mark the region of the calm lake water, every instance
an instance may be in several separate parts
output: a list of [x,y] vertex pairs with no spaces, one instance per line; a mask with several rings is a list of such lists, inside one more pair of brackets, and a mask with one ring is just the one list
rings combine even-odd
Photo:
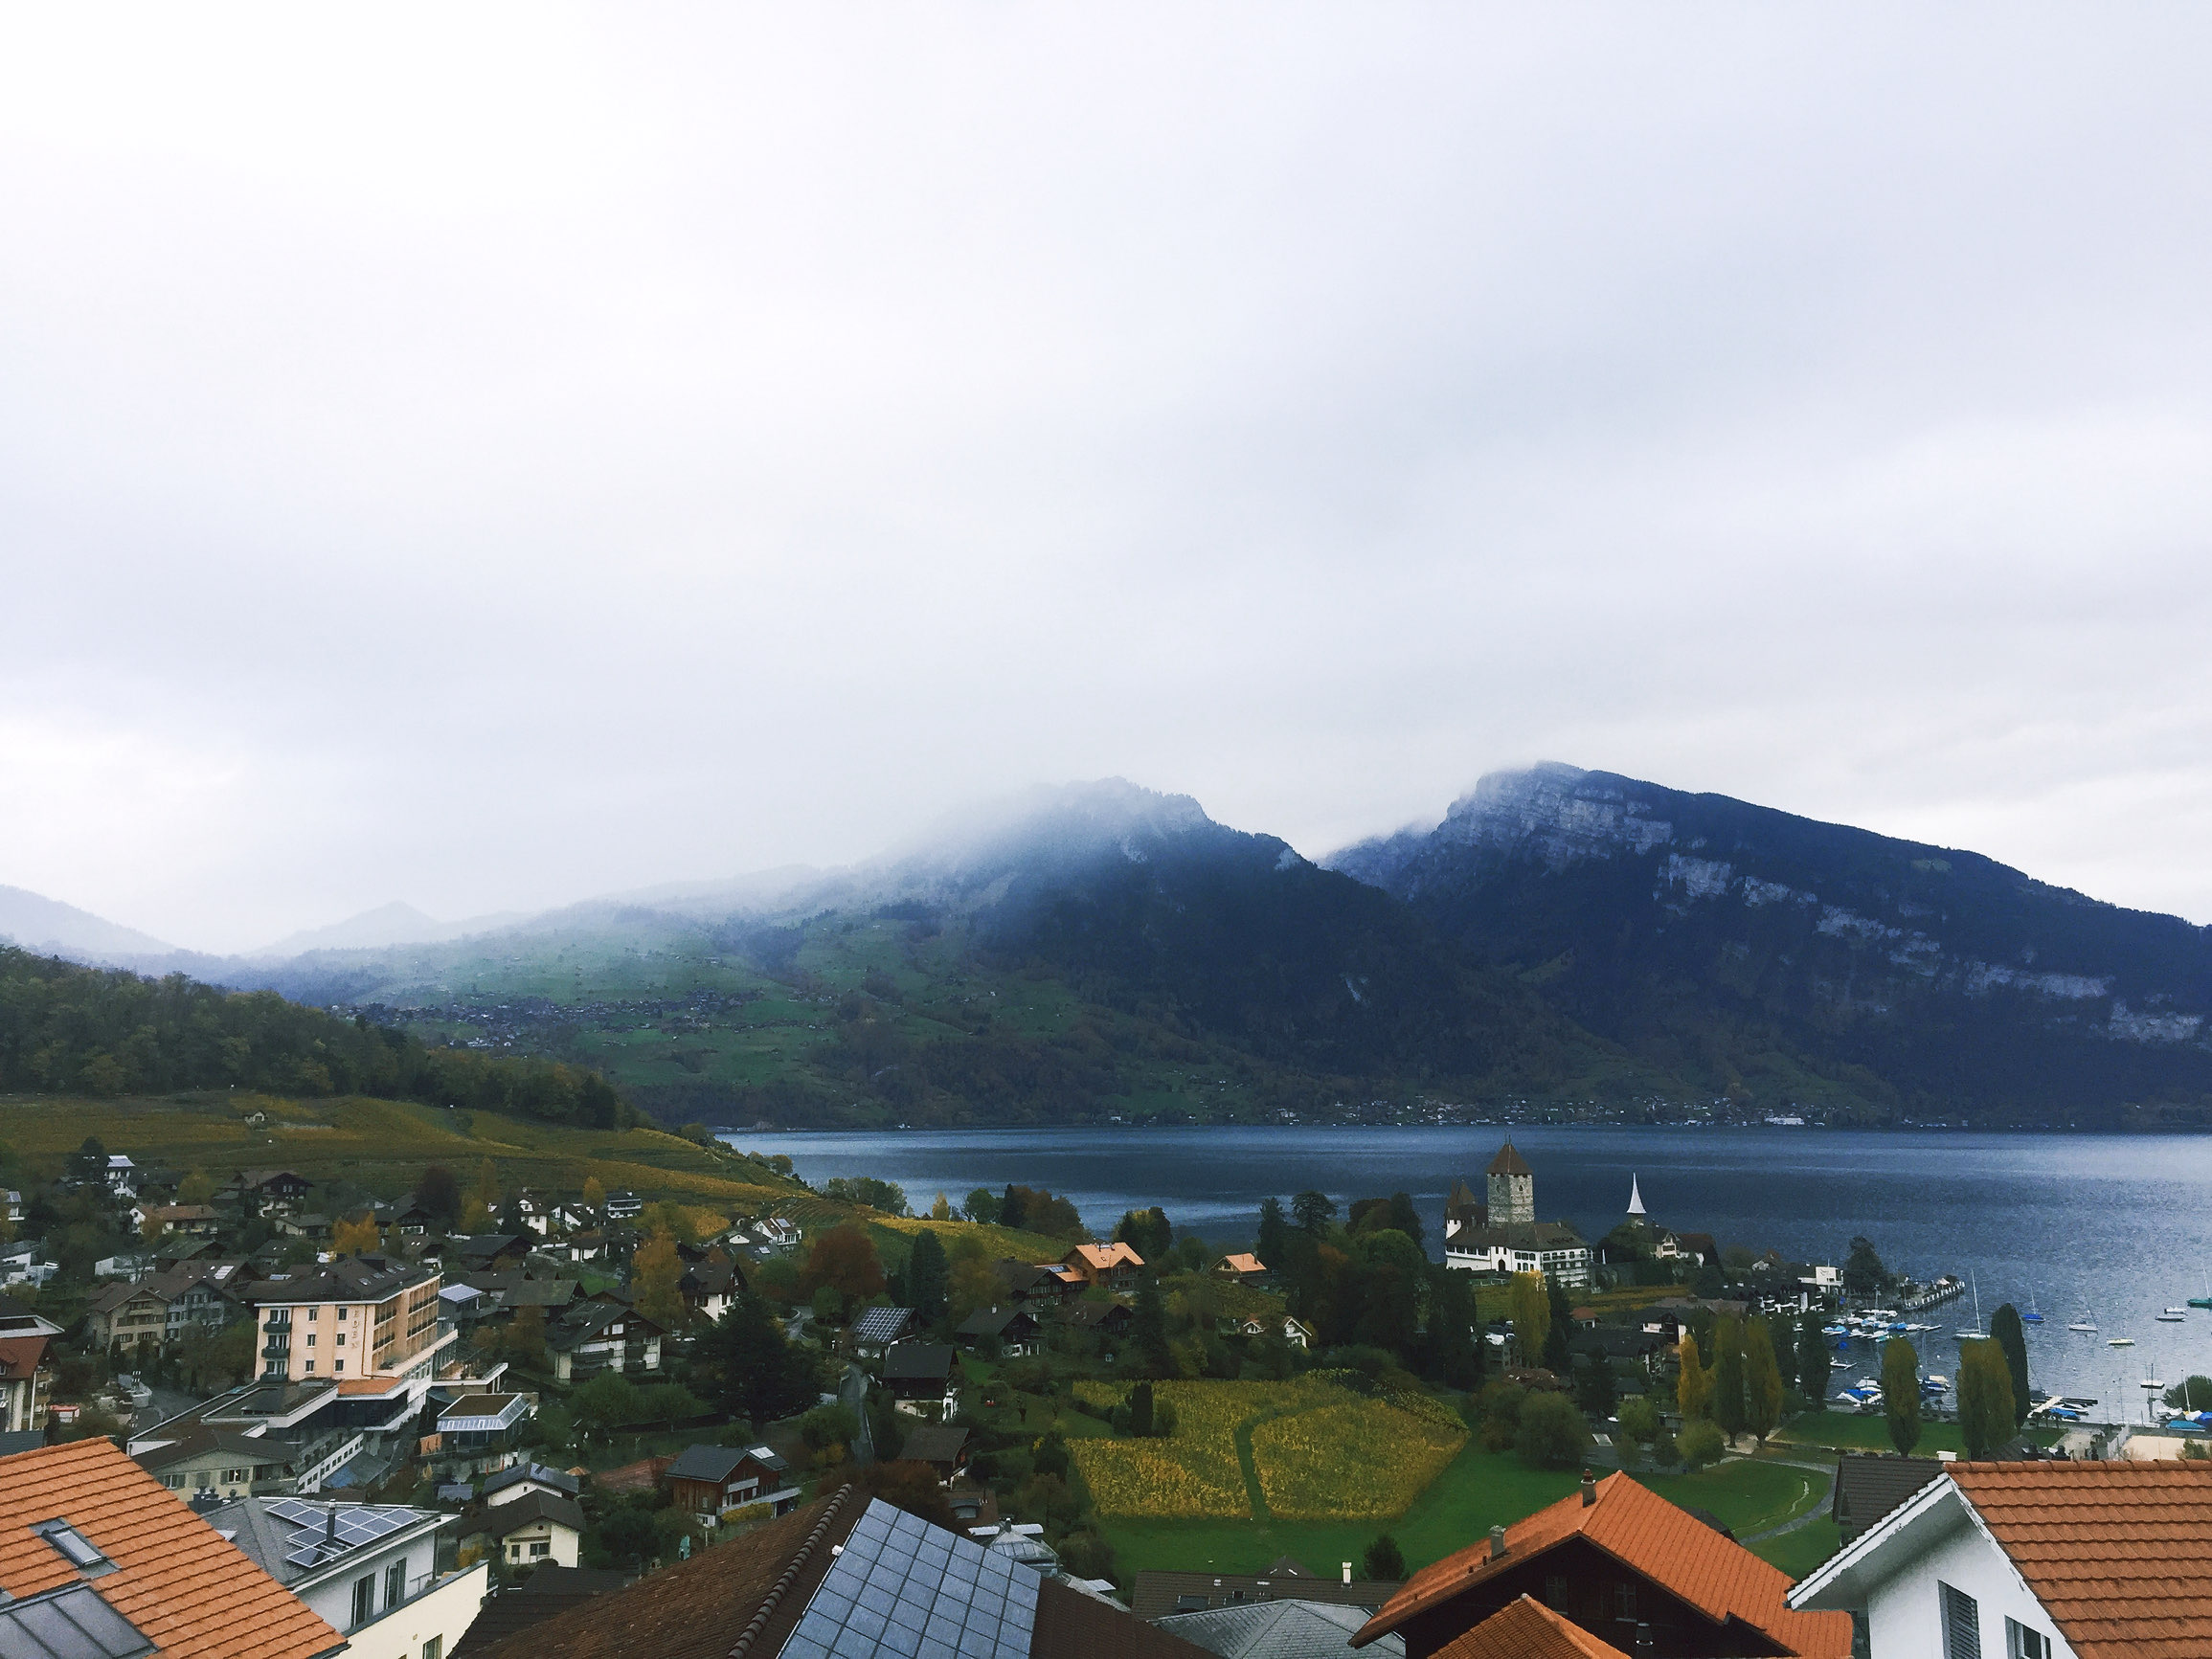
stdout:
[[[2206,1292],[2212,1261],[2212,1137],[1840,1133],[1792,1130],[1585,1129],[1519,1127],[1510,1135],[1534,1169],[1539,1216],[1571,1220],[1594,1242],[1623,1216],[1633,1173],[1654,1222],[1799,1260],[1841,1263],[1854,1234],[1869,1236],[1889,1267],[1926,1280],[1948,1270],[1976,1281],[1984,1321],[2003,1300],[2046,1315],[2029,1334],[2031,1374],[2038,1387],[2099,1397],[2110,1414],[2143,1421],[2141,1379],[2212,1372],[2212,1312],[2191,1310],[2184,1324],[2157,1323],[2159,1309]],[[1457,1177],[1476,1187],[1506,1132],[1494,1127],[1393,1129],[970,1130],[865,1133],[790,1132],[730,1137],[749,1150],[788,1155],[806,1180],[865,1174],[898,1182],[920,1211],[942,1190],[958,1204],[971,1188],[1018,1182],[1066,1195],[1103,1237],[1126,1209],[1161,1204],[1179,1228],[1226,1246],[1250,1242],[1260,1198],[1316,1188],[1339,1200],[1407,1190],[1429,1222],[1432,1253],[1439,1253],[1444,1195]],[[1957,1352],[1949,1333],[1974,1318],[1971,1299],[1917,1316],[1944,1330],[1916,1339],[1925,1369],[1954,1375]],[[1871,1348],[1854,1345],[1864,1365],[1835,1373],[1838,1385],[1877,1369]],[[2101,1329],[2093,1337],[2065,1329],[2087,1307]],[[2111,1336],[2133,1336],[2134,1348],[2110,1349]]]

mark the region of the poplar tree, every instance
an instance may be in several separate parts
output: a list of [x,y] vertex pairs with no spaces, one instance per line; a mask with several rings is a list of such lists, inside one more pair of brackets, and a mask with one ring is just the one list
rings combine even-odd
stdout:
[[1754,1319],[1746,1331],[1743,1368],[1743,1393],[1747,1425],[1762,1444],[1780,1423],[1784,1384],[1773,1348],[1771,1331],[1767,1321]]
[[2025,1424],[2034,1402],[2030,1386],[2023,1324],[2016,1307],[2008,1302],[2000,1306],[1991,1317],[1990,1334],[2005,1359],[2014,1393],[2013,1425],[2016,1430]]
[[1797,1340],[1797,1386],[1811,1410],[1821,1410],[1826,1400],[1830,1369],[1830,1347],[1822,1331],[1823,1315],[1816,1311],[1808,1311],[1800,1320]]
[[2017,1426],[2014,1420],[2015,1396],[2011,1376],[1999,1346],[1990,1339],[1961,1341],[1957,1387],[1960,1426],[1970,1459],[1982,1461],[2011,1439]]
[[1680,1371],[1676,1386],[1678,1409],[1685,1423],[1705,1417],[1710,1409],[1713,1382],[1712,1370],[1704,1364],[1694,1334],[1684,1331],[1679,1346]]
[[1745,1386],[1745,1338],[1743,1322],[1732,1314],[1716,1321],[1711,1412],[1713,1422],[1732,1440],[1746,1431],[1749,1424]]
[[1904,1337],[1893,1337],[1883,1346],[1881,1379],[1889,1436],[1899,1455],[1909,1455],[1921,1441],[1923,1430],[1920,1409],[1920,1380],[1917,1353]]
[[918,1321],[925,1325],[933,1324],[943,1314],[949,1279],[949,1265],[942,1245],[934,1230],[924,1228],[917,1234],[909,1257],[906,1272],[907,1293]]

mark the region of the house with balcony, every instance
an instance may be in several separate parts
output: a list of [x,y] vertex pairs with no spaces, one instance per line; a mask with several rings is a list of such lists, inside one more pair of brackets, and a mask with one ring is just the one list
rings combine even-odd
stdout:
[[473,1392],[462,1395],[440,1410],[435,1422],[440,1459],[452,1474],[503,1468],[513,1458],[518,1433],[534,1414],[535,1396],[516,1393],[502,1394]]
[[383,1256],[361,1256],[294,1275],[274,1277],[240,1288],[237,1294],[255,1310],[260,1338],[257,1349],[264,1380],[305,1381],[321,1378],[380,1381],[398,1379],[420,1385],[414,1397],[418,1404],[442,1353],[458,1339],[458,1332],[439,1320],[441,1276],[435,1269]]
[[1133,1289],[1145,1265],[1143,1259],[1125,1242],[1117,1241],[1106,1244],[1080,1244],[1072,1247],[1057,1264],[1064,1273],[1073,1274],[1089,1286],[1117,1291]]
[[345,1637],[350,1652],[363,1655],[445,1653],[459,1645],[490,1591],[488,1564],[458,1568],[449,1516],[406,1506],[253,1497],[209,1512],[206,1522],[300,1603]]
[[571,1306],[548,1330],[547,1340],[556,1380],[566,1382],[610,1369],[628,1373],[657,1372],[661,1368],[663,1341],[666,1334],[663,1326],[619,1300],[596,1297]]
[[44,1429],[51,1379],[50,1339],[61,1334],[61,1327],[0,1294],[0,1434],[23,1434]]
[[797,1506],[799,1487],[790,1480],[787,1462],[765,1445],[738,1448],[695,1445],[688,1447],[670,1463],[660,1477],[675,1507],[692,1513],[703,1525],[714,1526],[723,1513],[765,1503],[779,1516]]

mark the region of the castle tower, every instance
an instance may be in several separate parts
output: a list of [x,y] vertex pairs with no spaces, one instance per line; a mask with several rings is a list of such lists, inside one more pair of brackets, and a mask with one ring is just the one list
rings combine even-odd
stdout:
[[1533,1190],[1533,1172],[1508,1141],[1487,1168],[1488,1220],[1491,1226],[1533,1222],[1536,1219]]
[[1632,1173],[1632,1189],[1626,1215],[1633,1221],[1642,1222],[1646,1217],[1646,1209],[1641,1199],[1636,1175]]

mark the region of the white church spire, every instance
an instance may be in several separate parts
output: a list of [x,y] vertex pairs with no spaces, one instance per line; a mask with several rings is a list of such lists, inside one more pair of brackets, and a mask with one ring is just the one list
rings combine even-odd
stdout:
[[1643,1218],[1646,1214],[1637,1184],[1636,1177],[1632,1172],[1632,1189],[1627,1210],[1628,1216],[1632,1218]]

